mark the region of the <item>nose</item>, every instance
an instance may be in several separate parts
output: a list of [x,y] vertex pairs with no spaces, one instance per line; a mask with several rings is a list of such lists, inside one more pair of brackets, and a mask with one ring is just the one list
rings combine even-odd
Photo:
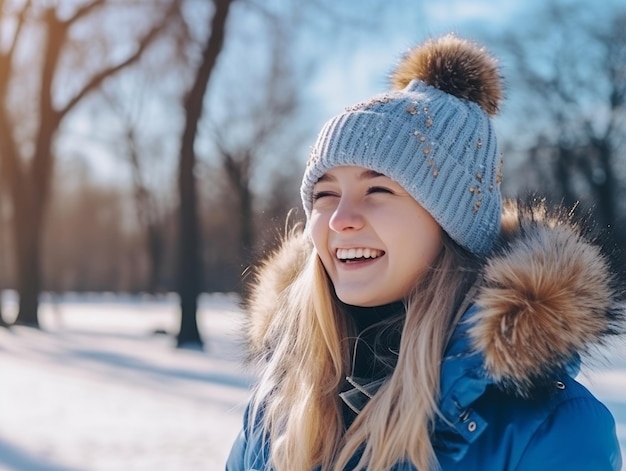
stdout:
[[357,230],[363,227],[364,223],[364,217],[360,205],[356,202],[344,196],[340,200],[329,221],[329,225],[332,230],[336,232],[340,232],[348,230]]

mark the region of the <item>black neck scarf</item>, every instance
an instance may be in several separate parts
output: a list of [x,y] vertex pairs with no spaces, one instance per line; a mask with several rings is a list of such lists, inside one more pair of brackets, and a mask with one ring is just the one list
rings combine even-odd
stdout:
[[341,389],[340,396],[343,401],[343,409],[344,421],[347,427],[353,422],[356,416],[395,368],[397,360],[404,315],[406,310],[404,302],[400,301],[380,306],[372,307],[360,307],[343,304],[342,308],[345,313],[351,317],[356,329],[356,338],[353,344],[352,365],[350,373]]

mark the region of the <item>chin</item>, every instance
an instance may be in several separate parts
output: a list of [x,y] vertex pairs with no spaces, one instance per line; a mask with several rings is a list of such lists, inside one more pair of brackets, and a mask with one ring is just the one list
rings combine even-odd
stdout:
[[388,301],[379,301],[379,299],[370,297],[366,298],[362,296],[352,294],[352,295],[345,293],[336,293],[339,300],[345,304],[360,307],[373,307],[381,305],[388,303]]

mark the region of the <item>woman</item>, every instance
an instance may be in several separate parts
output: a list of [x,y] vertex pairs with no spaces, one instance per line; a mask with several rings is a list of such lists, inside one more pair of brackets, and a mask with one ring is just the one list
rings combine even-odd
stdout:
[[409,52],[392,75],[393,91],[348,109],[325,124],[311,153],[300,190],[307,219],[306,230],[292,234],[258,272],[249,304],[251,315],[248,327],[250,355],[260,368],[260,379],[244,419],[244,428],[233,447],[226,469],[235,470],[517,470],[561,469],[574,470],[620,470],[621,459],[612,416],[602,404],[574,379],[582,355],[622,329],[621,288],[603,249],[587,236],[589,232],[562,211],[550,212],[540,200],[527,205],[501,201],[502,160],[489,118],[497,112],[502,93],[497,63],[484,49],[469,41],[450,35],[430,40]]

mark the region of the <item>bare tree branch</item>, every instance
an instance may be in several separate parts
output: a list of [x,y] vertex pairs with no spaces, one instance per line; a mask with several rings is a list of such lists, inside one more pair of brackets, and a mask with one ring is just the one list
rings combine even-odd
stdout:
[[75,13],[71,17],[64,21],[67,27],[71,26],[75,22],[91,13],[95,9],[102,6],[106,3],[106,0],[93,0],[93,1],[84,5],[77,9]]
[[30,8],[31,4],[31,0],[27,0],[24,5],[17,18],[17,23],[14,34],[10,41],[9,47],[5,53],[0,52],[0,100],[4,103],[9,80],[8,80],[11,68],[11,65],[15,49],[24,24],[27,12]]
[[[128,57],[119,63],[104,70],[93,76],[87,84],[61,109],[57,113],[57,120],[61,119],[86,95],[101,85],[104,80],[136,62],[147,48],[152,44],[166,25],[169,17],[181,4],[181,0],[173,0],[161,20],[146,33],[141,39],[135,51]],[[93,2],[92,5],[99,2]]]

